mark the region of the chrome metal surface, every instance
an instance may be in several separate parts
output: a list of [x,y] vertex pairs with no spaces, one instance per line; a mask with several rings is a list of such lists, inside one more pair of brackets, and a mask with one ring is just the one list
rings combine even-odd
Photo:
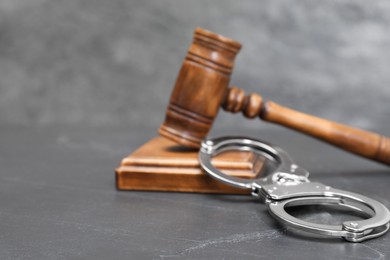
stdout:
[[[350,242],[359,242],[383,235],[389,230],[390,212],[384,205],[379,202],[362,195],[337,189],[315,182],[311,183],[308,179],[309,174],[306,170],[295,164],[289,156],[283,149],[261,141],[243,137],[222,137],[203,141],[199,156],[199,160],[202,167],[208,174],[221,181],[233,186],[246,189],[251,189],[254,196],[264,199],[272,216],[282,223],[301,230],[322,235],[341,237]],[[264,176],[252,179],[243,179],[227,175],[212,165],[211,159],[222,152],[231,150],[250,151],[265,157],[266,161],[274,164],[275,168],[271,172],[267,168]],[[286,208],[302,205],[333,205],[350,209],[361,214],[363,213],[367,218],[362,220],[345,221],[340,225],[327,225],[308,222],[297,218],[286,212]]]

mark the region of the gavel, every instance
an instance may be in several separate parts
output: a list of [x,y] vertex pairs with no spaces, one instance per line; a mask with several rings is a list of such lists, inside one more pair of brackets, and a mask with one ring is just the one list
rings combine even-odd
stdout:
[[202,140],[206,137],[221,106],[225,111],[236,113],[241,111],[245,117],[250,118],[258,117],[265,121],[275,123],[301,132],[353,153],[385,164],[390,165],[390,139],[381,135],[333,122],[287,108],[270,101],[264,101],[260,95],[256,94],[245,95],[244,91],[236,87],[228,88],[234,64],[235,57],[241,48],[241,44],[231,39],[197,27],[194,33],[193,41],[189,48],[178,76],[175,85],[167,110],[165,120],[159,130],[159,134],[185,146],[195,148],[199,148]]

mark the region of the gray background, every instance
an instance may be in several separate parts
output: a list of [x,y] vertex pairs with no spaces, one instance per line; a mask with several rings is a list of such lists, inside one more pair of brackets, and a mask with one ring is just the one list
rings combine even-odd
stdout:
[[[244,46],[237,59],[232,82],[250,92],[259,92],[266,98],[299,110],[366,129],[374,129],[383,121],[389,121],[390,69],[390,3],[386,1],[287,1],[190,1],[168,0],[164,1],[98,0],[0,0],[0,124],[23,125],[86,125],[93,126],[122,125],[131,126],[135,124],[155,128],[161,123],[173,84],[196,27],[202,27],[237,40]],[[270,127],[266,124],[259,124],[221,113],[217,124],[223,127],[239,122],[249,128]]]
[[[348,243],[338,238],[326,238],[301,234],[277,224],[270,216],[262,203],[248,196],[231,196],[158,192],[116,191],[114,170],[125,156],[154,136],[162,120],[172,87],[196,27],[203,27],[242,42],[244,46],[237,59],[232,81],[249,92],[259,92],[265,97],[281,104],[355,126],[376,131],[389,136],[390,58],[389,44],[390,1],[195,1],[167,0],[163,1],[85,0],[0,0],[0,259],[277,259],[388,259],[390,234],[359,244]],[[221,113],[211,135],[239,134],[257,137],[280,146],[290,153],[296,162],[311,173],[309,179],[368,196],[390,208],[389,167],[357,157],[313,139],[279,127]],[[299,213],[305,220],[324,223],[340,223],[348,217],[334,211],[309,208]]]
[[[382,260],[390,258],[390,232],[379,238],[359,243],[348,243],[339,238],[320,237],[298,232],[280,225],[270,216],[265,205],[253,197],[205,194],[121,191],[115,190],[113,170],[124,155],[135,149],[155,133],[155,129],[136,126],[132,127],[12,127],[0,127],[0,260],[27,259],[89,259],[94,260],[121,259],[158,259],[165,260],[188,259],[267,259],[328,260],[341,259]],[[311,172],[310,179],[338,188],[355,192],[373,198],[390,208],[389,168],[351,155],[291,131],[264,129],[261,133],[263,139],[281,146],[291,154],[296,162]],[[312,207],[301,210],[298,216],[308,221],[317,223],[338,224],[355,218],[349,214],[343,214],[335,210]],[[237,131],[256,136],[256,132],[245,128],[235,127]],[[388,129],[389,123],[381,129]]]

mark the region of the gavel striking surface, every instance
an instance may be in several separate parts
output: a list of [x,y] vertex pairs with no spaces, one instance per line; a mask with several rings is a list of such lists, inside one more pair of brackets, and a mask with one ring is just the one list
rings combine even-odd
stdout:
[[[0,177],[0,232],[0,259],[207,259],[289,259],[312,260],[314,255],[316,260],[329,259],[390,259],[389,234],[378,239],[354,245],[339,240],[300,236],[276,224],[262,205],[247,195],[218,195],[166,192],[118,191],[115,187],[114,169],[125,154],[134,150],[155,135],[155,129],[135,125],[131,127],[24,127],[0,127],[1,172]],[[372,197],[390,207],[389,168],[354,156],[293,132],[274,128],[262,131],[261,138],[281,146],[293,155],[296,162],[306,167],[311,173],[312,180],[354,191]],[[244,129],[238,125],[228,131],[256,137],[259,131]],[[307,217],[322,220],[329,217],[330,212],[316,212],[311,208]],[[381,126],[374,126],[377,131],[386,131],[390,126],[387,121]]]

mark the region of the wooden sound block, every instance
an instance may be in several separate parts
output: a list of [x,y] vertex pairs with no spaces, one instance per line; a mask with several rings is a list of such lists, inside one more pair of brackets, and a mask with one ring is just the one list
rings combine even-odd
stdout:
[[[201,170],[198,160],[198,150],[190,149],[178,145],[174,142],[163,137],[156,137],[145,144],[133,153],[123,159],[119,168],[116,169],[116,185],[118,190],[168,191],[181,192],[215,193],[234,194],[249,194],[250,191],[239,189],[215,180]],[[226,152],[214,158],[212,162],[214,166],[222,170],[227,174],[238,177],[245,178],[255,178],[262,170],[264,159],[251,152]]]

